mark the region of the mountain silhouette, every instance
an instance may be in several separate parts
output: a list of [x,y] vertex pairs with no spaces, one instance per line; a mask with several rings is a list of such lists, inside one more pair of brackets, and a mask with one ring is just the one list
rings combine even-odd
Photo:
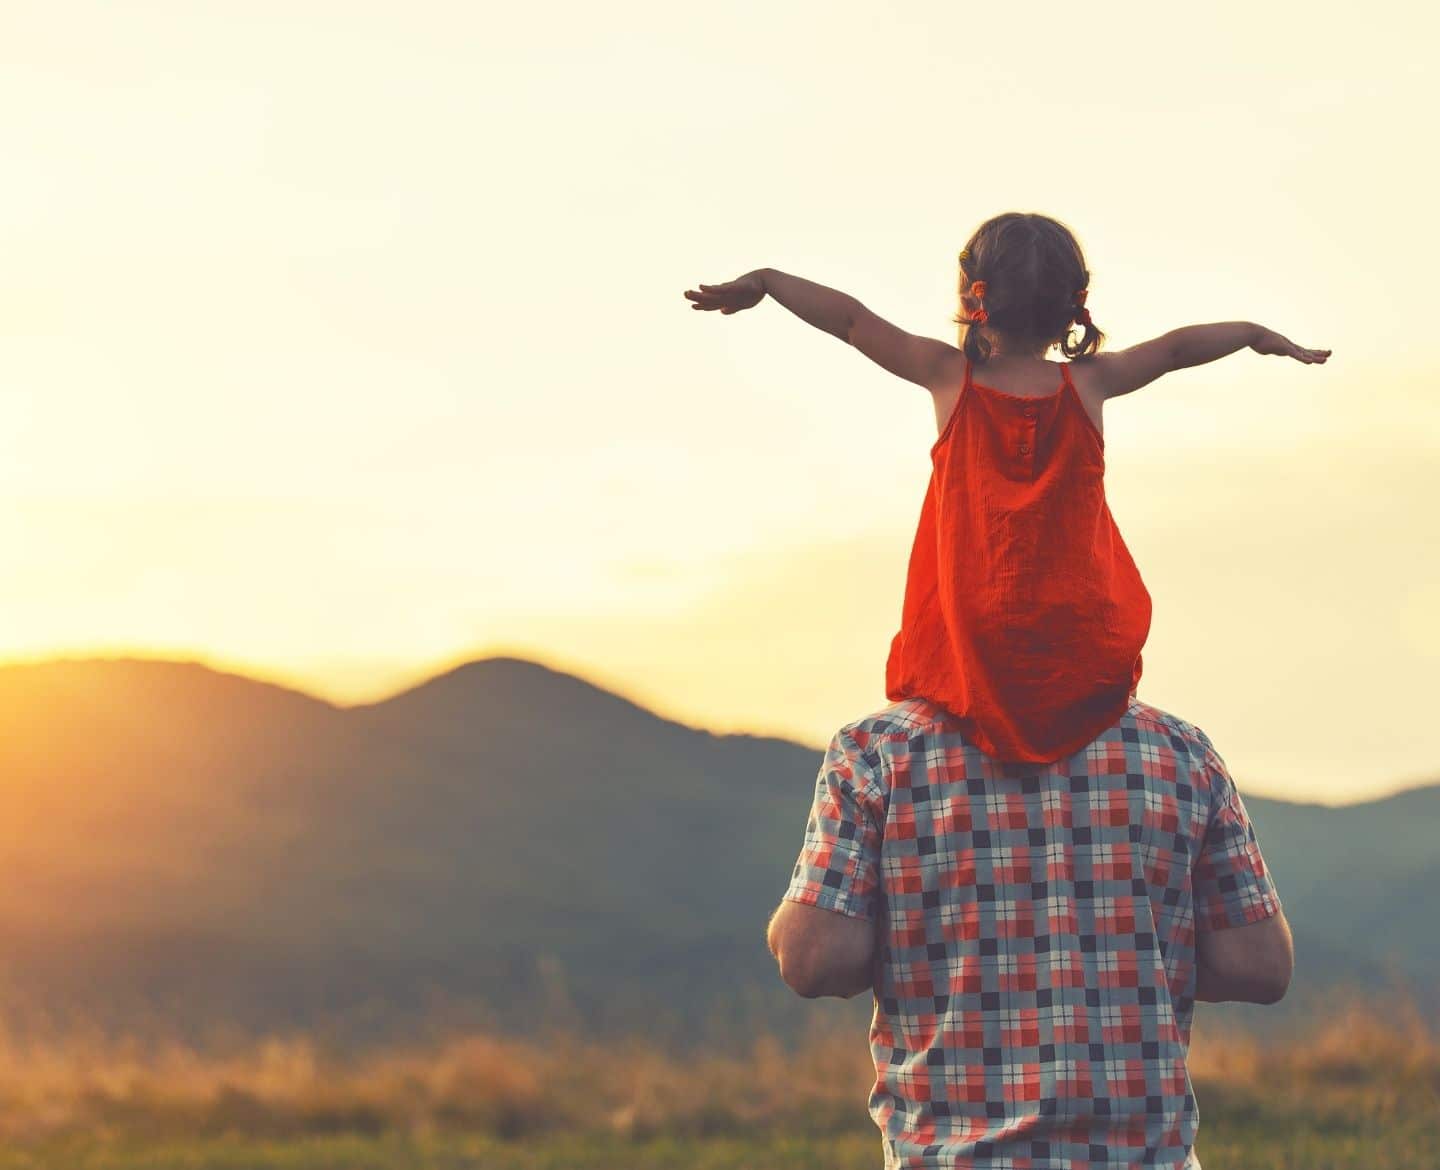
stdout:
[[[186,1029],[222,1020],[253,1028],[314,1027],[320,1020],[404,1030],[440,999],[479,1003],[497,1025],[521,1030],[563,1018],[598,1032],[644,1029],[690,1039],[746,1014],[786,1030],[810,1010],[781,986],[763,942],[766,919],[785,889],[804,829],[821,752],[780,738],[716,734],[672,721],[577,677],[517,658],[489,658],[460,666],[381,702],[342,708],[299,692],[192,663],[126,659],[58,661],[0,667],[0,769],[12,811],[0,830],[0,926],[8,940],[0,984],[12,1018],[155,1019]],[[1440,785],[1338,808],[1245,796],[1296,936],[1297,974],[1282,1009],[1298,1011],[1341,986],[1408,986],[1433,1015],[1440,1005],[1423,999],[1440,954],[1440,912],[1426,895],[1440,878]]]

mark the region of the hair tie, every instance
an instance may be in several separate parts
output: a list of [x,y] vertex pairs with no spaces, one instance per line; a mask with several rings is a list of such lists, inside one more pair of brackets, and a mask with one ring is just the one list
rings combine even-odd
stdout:
[[[982,280],[974,280],[969,290],[970,295],[978,301],[986,294],[986,283]],[[988,321],[988,313],[983,306],[978,306],[969,320],[982,323]]]

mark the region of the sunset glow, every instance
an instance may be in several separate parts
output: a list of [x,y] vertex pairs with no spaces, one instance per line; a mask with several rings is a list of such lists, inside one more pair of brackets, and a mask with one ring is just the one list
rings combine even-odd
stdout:
[[1109,502],[1156,603],[1140,696],[1207,729],[1246,791],[1336,804],[1440,778],[1429,722],[1440,664],[1440,475],[1430,150],[1416,132],[1437,97],[1429,56],[1440,16],[1388,2],[1341,27],[1283,7],[1225,4],[1162,40],[1142,3],[972,13],[938,1],[895,15],[846,3],[593,6],[249,6],[227,21],[188,3],[35,5],[8,13],[0,55],[4,290],[0,297],[0,550],[0,654],[8,659],[127,654],[201,659],[348,703],[380,698],[465,658],[506,652],[572,671],[688,724],[822,741],[879,704],[935,427],[929,398],[768,302],[735,317],[691,312],[682,290],[767,265],[843,289],[906,329],[953,340],[955,253],[977,224],[1003,209],[1045,211],[1076,229],[1093,275],[1087,306],[1116,349],[1187,323],[1248,318],[1334,354],[1324,367],[1243,353],[1111,402],[1105,419]]

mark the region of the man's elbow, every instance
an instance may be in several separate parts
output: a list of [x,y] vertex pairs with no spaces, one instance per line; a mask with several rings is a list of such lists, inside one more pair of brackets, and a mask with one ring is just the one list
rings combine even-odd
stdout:
[[1253,969],[1237,978],[1236,1000],[1267,1006],[1280,1002],[1287,993],[1293,970],[1293,964],[1278,961],[1257,970]]
[[827,995],[825,973],[813,956],[790,951],[776,953],[782,981],[800,997],[811,999]]
[[785,954],[779,957],[781,979],[799,996],[809,999],[828,997],[850,998],[872,987],[873,975],[869,963],[862,966],[831,956]]
[[1283,944],[1274,955],[1269,967],[1266,991],[1270,998],[1260,1001],[1266,1004],[1280,1003],[1288,990],[1294,971],[1294,953],[1293,940],[1287,923],[1284,927]]
[[1261,989],[1261,996],[1255,1002],[1265,1005],[1270,1005],[1280,1002],[1284,997],[1288,989],[1293,971],[1293,966],[1289,966],[1281,971],[1275,972],[1264,984]]
[[830,993],[823,984],[812,979],[792,979],[787,981],[787,985],[799,996],[806,999],[816,999],[824,997]]

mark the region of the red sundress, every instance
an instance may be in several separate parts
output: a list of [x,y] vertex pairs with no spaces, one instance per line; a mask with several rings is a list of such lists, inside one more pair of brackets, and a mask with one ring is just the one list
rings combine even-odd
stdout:
[[931,449],[932,471],[909,563],[900,630],[892,641],[886,669],[886,694],[893,701],[924,696],[968,721],[976,743],[988,756],[1007,761],[1054,762],[1081,750],[1123,715],[1142,675],[1141,654],[1151,623],[1151,599],[1104,498],[1104,441],[1086,413],[1064,363],[1060,390],[1045,397],[1016,396],[973,383],[968,359],[960,398]]

